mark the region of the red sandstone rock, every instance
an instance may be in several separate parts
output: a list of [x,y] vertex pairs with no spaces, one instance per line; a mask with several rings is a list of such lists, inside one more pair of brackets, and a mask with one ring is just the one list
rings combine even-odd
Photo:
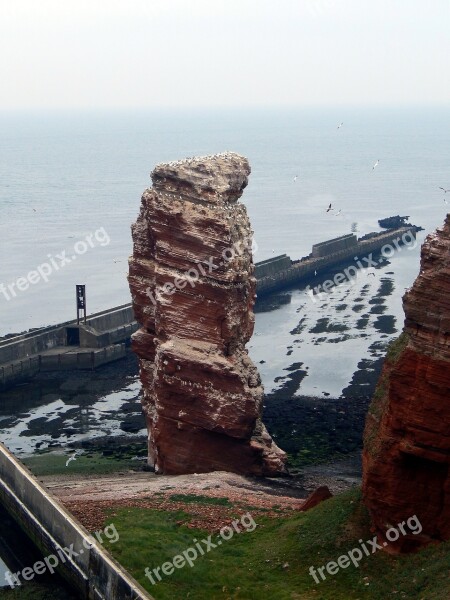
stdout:
[[300,510],[305,511],[310,509],[316,506],[322,502],[332,497],[333,495],[327,486],[319,486],[315,491],[311,493],[305,501]]
[[383,540],[388,529],[416,515],[422,526],[421,534],[401,535],[396,543],[386,540],[390,551],[410,551],[432,542],[450,539],[450,268],[450,214],[443,228],[427,237],[422,249],[420,273],[413,286],[404,296],[405,324],[403,335],[389,351],[367,419],[364,440],[363,467],[363,494],[376,531]]
[[257,370],[249,358],[245,345],[253,333],[254,321],[255,284],[251,247],[252,233],[245,208],[238,200],[247,184],[250,167],[245,158],[233,153],[224,154],[158,165],[152,173],[153,187],[143,193],[139,218],[132,228],[134,251],[130,261],[129,281],[135,314],[142,327],[132,338],[133,348],[140,358],[140,374],[143,387],[143,406],[149,430],[149,461],[159,473],[174,474],[226,470],[244,474],[275,475],[285,472],[286,455],[275,445],[261,421],[263,390]]

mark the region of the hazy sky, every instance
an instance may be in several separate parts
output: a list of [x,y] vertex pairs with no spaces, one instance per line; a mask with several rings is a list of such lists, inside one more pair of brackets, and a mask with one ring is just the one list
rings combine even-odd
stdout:
[[382,104],[450,104],[450,0],[245,0],[0,0],[0,108],[86,108],[208,106],[327,105]]

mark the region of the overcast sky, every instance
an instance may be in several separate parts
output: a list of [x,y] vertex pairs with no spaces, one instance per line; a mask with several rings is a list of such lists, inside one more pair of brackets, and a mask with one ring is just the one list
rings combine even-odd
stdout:
[[450,104],[450,0],[66,0],[0,0],[0,108],[41,108],[214,107],[265,106]]

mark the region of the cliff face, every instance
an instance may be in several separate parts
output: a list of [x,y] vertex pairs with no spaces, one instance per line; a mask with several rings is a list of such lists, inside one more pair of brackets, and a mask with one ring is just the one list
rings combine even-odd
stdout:
[[226,470],[247,474],[275,475],[284,471],[285,454],[273,442],[261,421],[263,390],[257,370],[249,358],[245,346],[252,334],[254,323],[255,280],[253,276],[252,233],[245,208],[238,200],[247,184],[250,167],[245,158],[233,153],[223,154],[158,165],[151,174],[153,187],[143,193],[139,217],[132,228],[134,250],[130,262],[129,281],[135,314],[142,328],[133,336],[132,346],[140,358],[140,372],[143,389],[143,406],[149,429],[149,459],[156,471],[171,474]]
[[387,529],[416,515],[423,527],[419,535],[401,535],[397,542],[388,542],[392,551],[409,551],[431,542],[450,539],[450,262],[450,214],[443,227],[427,237],[422,249],[420,273],[413,286],[404,296],[405,323],[403,336],[390,348],[366,423],[363,459],[363,494],[375,528],[382,538]]

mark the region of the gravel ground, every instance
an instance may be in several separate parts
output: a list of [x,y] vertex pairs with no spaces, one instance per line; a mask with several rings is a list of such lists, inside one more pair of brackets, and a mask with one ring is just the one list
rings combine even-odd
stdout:
[[[255,519],[259,513],[271,517],[281,518],[295,510],[301,510],[305,498],[320,485],[327,485],[333,493],[339,493],[360,483],[360,470],[359,457],[355,455],[344,460],[322,465],[306,467],[301,475],[295,478],[273,479],[246,477],[226,472],[218,472],[173,476],[156,475],[151,472],[124,472],[113,475],[96,476],[48,476],[40,478],[44,484],[83,524],[87,529],[92,530],[102,526],[106,511],[124,507],[137,507],[169,511],[188,510],[190,516],[184,524],[213,531],[229,523],[238,515],[250,511]],[[181,498],[173,498],[174,495],[197,496],[212,498],[227,498],[231,506],[206,503],[186,502]]]

